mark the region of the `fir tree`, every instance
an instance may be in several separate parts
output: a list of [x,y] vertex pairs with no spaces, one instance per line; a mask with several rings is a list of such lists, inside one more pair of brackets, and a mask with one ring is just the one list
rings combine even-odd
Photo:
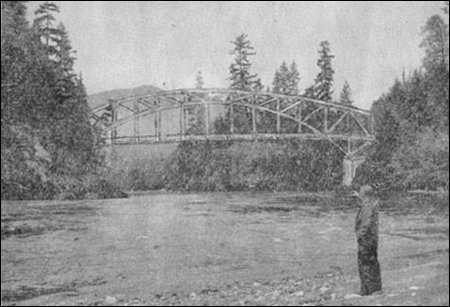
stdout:
[[352,95],[352,91],[349,84],[348,84],[347,80],[346,80],[340,94],[340,98],[339,102],[340,104],[349,106],[353,105]]
[[279,69],[275,72],[274,79],[272,84],[274,93],[289,95],[298,95],[298,84],[300,79],[298,69],[294,60],[288,69],[288,67],[285,61],[283,61]]
[[[249,57],[255,55],[254,49],[248,39],[246,34],[242,34],[230,43],[234,44],[234,49],[230,53],[234,57],[234,62],[229,67],[229,71],[230,75],[229,80],[231,81],[230,88],[235,89],[249,91],[261,91],[263,87],[261,80],[257,76],[257,74],[251,74],[251,65]],[[215,133],[220,134],[229,133],[233,130],[233,133],[248,133],[252,131],[251,112],[250,108],[237,106],[227,108],[225,116],[217,119],[214,124]],[[233,129],[230,127],[231,120],[233,123]]]
[[295,61],[293,61],[290,66],[290,68],[288,74],[288,94],[291,95],[298,95],[299,91],[298,85],[300,81],[300,75],[298,71],[297,65]]
[[449,121],[449,41],[448,26],[439,15],[434,15],[428,19],[423,31],[423,39],[421,45],[425,50],[425,56],[423,60],[423,66],[425,69],[425,76],[429,89],[427,89],[429,109],[434,109],[434,114],[432,118],[433,126],[437,129],[448,129]]
[[196,78],[196,83],[195,87],[198,89],[202,89],[204,85],[204,81],[202,76],[202,72],[200,71],[198,71]]
[[315,94],[316,98],[322,100],[327,101],[331,101],[333,92],[332,88],[333,84],[333,79],[334,71],[331,65],[331,62],[334,57],[331,53],[330,49],[330,45],[328,41],[324,41],[320,44],[321,50],[319,51],[320,57],[317,63],[320,69],[319,73],[315,80]]
[[316,98],[315,89],[314,90],[314,85],[311,86],[305,89],[305,91],[303,95],[306,97],[311,98]]
[[261,80],[259,77],[255,82],[253,88],[254,91],[262,91],[264,89],[264,85],[263,85]]
[[229,79],[231,82],[230,88],[235,89],[246,90],[250,91],[254,89],[257,81],[257,74],[251,74],[250,71],[251,65],[249,57],[255,55],[254,49],[251,45],[248,39],[246,34],[242,34],[235,39],[235,41],[230,42],[234,45],[234,49],[230,53],[234,58],[234,62],[229,67],[230,76]]
[[334,71],[331,65],[331,62],[334,57],[331,53],[329,41],[324,41],[320,43],[321,50],[320,48],[319,53],[320,57],[317,63],[318,68],[319,67],[320,71],[316,78],[315,77],[314,85],[306,89],[304,95],[307,97],[313,98],[326,101],[331,101],[333,92],[332,85],[333,87],[333,81]]
[[283,61],[280,67],[275,73],[274,79],[272,85],[273,93],[280,94],[288,94],[289,90],[289,70],[287,65],[285,61]]
[[437,68],[443,66],[448,66],[448,59],[449,55],[448,44],[448,35],[447,26],[442,18],[438,15],[434,15],[428,19],[426,24],[423,29],[422,33],[424,37],[422,41],[421,45],[425,50],[426,55],[423,61],[424,66],[427,71],[432,71]]
[[[193,134],[197,135],[205,133],[205,114],[206,110],[204,105],[197,105],[187,108],[188,126],[186,132],[188,134]],[[196,89],[202,89],[204,84],[204,80],[201,71],[198,71],[196,78]]]
[[35,12],[35,18],[33,26],[34,31],[44,45],[47,53],[50,56],[56,53],[55,46],[61,34],[60,30],[54,25],[55,21],[54,13],[59,13],[59,8],[56,4],[49,2],[44,2],[46,3],[40,4],[39,8]]

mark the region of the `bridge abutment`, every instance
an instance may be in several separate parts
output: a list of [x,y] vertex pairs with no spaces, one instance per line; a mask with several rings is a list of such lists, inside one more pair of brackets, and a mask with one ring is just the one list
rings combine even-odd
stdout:
[[343,185],[345,186],[349,186],[351,185],[354,178],[355,177],[357,168],[364,163],[365,159],[366,158],[362,156],[356,157],[352,157],[348,156],[344,158],[343,165],[344,170]]

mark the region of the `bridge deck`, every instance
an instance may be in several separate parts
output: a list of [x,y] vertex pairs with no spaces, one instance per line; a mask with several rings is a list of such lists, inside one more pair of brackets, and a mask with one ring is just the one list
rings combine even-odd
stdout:
[[[302,139],[305,140],[320,140],[324,139],[323,135],[309,134],[301,134],[289,133],[285,134],[269,133],[260,133],[256,134],[222,134],[200,135],[188,135],[182,136],[178,134],[166,135],[159,137],[152,135],[145,135],[136,137],[130,136],[119,136],[114,139],[114,144],[117,145],[137,144],[160,143],[173,143],[189,141],[224,141],[266,140]],[[340,141],[338,140],[349,141],[373,141],[373,137],[363,136],[349,136],[333,134],[326,135],[329,140]]]

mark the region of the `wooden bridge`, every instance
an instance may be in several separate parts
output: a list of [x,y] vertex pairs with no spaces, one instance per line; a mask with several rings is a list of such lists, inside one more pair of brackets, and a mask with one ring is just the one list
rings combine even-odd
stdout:
[[373,119],[370,112],[354,107],[298,96],[283,95],[266,92],[253,92],[228,89],[178,89],[180,90],[159,91],[152,94],[109,100],[92,110],[92,120],[101,128],[106,144],[129,144],[175,142],[199,140],[253,140],[286,139],[327,140],[345,153],[346,157],[354,157],[368,144],[373,140]]

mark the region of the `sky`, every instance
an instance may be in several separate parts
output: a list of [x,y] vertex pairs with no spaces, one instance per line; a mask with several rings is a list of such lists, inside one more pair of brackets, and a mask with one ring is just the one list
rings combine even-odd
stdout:
[[[421,28],[431,15],[441,13],[442,1],[364,1],[230,2],[213,2],[80,1],[53,1],[61,8],[57,19],[65,25],[74,48],[77,52],[75,70],[82,73],[83,79],[89,94],[115,89],[131,88],[143,85],[152,85],[166,89],[183,88],[194,88],[197,72],[201,70],[207,88],[225,88],[229,86],[228,68],[233,59],[229,53],[233,46],[230,42],[242,33],[246,33],[257,53],[252,59],[252,72],[258,74],[264,85],[271,85],[274,73],[284,60],[297,63],[301,78],[299,86],[302,91],[311,85],[318,72],[317,64],[320,41],[329,40],[334,55],[333,66],[335,72],[334,95],[337,99],[345,81],[351,85],[356,106],[368,109],[374,101],[387,91],[397,77],[401,77],[403,70],[408,74],[420,66],[424,53],[419,46],[421,39]],[[40,1],[30,1],[29,6],[30,21]]]

